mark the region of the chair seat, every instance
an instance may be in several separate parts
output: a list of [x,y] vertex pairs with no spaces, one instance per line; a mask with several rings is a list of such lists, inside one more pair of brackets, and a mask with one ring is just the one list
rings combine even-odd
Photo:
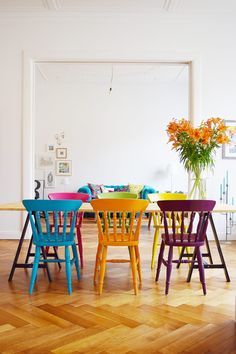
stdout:
[[[59,234],[53,233],[48,234],[46,233],[42,233],[43,237],[42,238],[40,237],[36,242],[35,238],[33,242],[36,246],[44,247],[57,246],[69,246],[73,244],[74,242],[74,240],[75,234],[66,234],[66,236],[63,236]],[[66,237],[66,241],[65,239]]]
[[201,246],[204,245],[204,240],[202,241],[197,241],[196,243],[196,234],[192,234],[189,240],[189,235],[187,234],[183,234],[181,239],[181,235],[179,234],[175,234],[175,240],[173,234],[169,234],[167,237],[167,235],[163,233],[161,236],[162,240],[164,241],[166,245],[176,246],[180,246],[180,247],[184,246],[189,247]]

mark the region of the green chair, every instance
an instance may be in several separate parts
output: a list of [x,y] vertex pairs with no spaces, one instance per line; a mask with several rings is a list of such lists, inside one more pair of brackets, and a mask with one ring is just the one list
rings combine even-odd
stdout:
[[[138,195],[137,193],[125,192],[110,192],[106,193],[102,193],[98,194],[98,199],[138,199]],[[112,222],[113,216],[110,212],[107,217],[109,225],[109,227],[112,227]],[[122,223],[121,216],[118,212],[117,216],[118,220],[118,227],[121,227]],[[129,225],[129,218],[127,214],[127,218],[128,224],[126,224],[126,229],[128,233]]]
[[137,193],[125,192],[110,192],[106,193],[102,193],[98,194],[98,199],[138,199],[138,195]]

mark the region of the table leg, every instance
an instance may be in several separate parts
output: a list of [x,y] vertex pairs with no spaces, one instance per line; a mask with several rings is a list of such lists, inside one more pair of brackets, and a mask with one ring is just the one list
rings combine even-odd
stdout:
[[209,218],[211,225],[215,240],[217,247],[221,262],[222,268],[224,269],[225,275],[227,282],[230,282],[230,279],[227,268],[223,255],[219,240],[215,226],[212,215],[211,213]]
[[[16,268],[32,268],[32,264],[28,262],[30,256],[34,256],[34,253],[31,252],[32,244],[32,236],[31,238],[28,249],[25,261],[24,263],[18,263],[19,256],[21,252],[22,247],[25,237],[26,232],[29,222],[29,214],[28,214],[25,221],[21,235],[19,242],[14,259],[11,270],[8,280],[9,282],[12,281],[14,274]],[[47,262],[43,264],[39,264],[39,268],[46,268],[47,273],[49,281],[51,281],[51,278]],[[42,254],[44,259],[46,259],[45,249],[42,249]]]
[[[204,263],[204,268],[209,269],[214,269],[223,268],[224,270],[225,275],[227,283],[228,282],[230,282],[230,279],[225,261],[217,233],[212,215],[213,214],[210,214],[209,219],[213,233],[215,242],[217,247],[217,249],[221,262],[220,264],[214,264],[212,259],[211,254],[209,251],[210,250],[209,243],[207,247],[208,249],[209,247],[208,252],[206,255],[209,257],[210,261],[210,264],[208,264]],[[188,273],[187,282],[190,282],[193,270],[194,268],[198,269],[198,264],[194,264],[194,261],[191,265],[191,266]],[[196,252],[194,252],[193,257],[193,262],[196,258]]]
[[206,236],[205,240],[207,251],[208,257],[211,265],[212,263],[213,265],[213,261],[210,249],[208,238]]
[[26,256],[25,263],[27,264],[31,255],[31,252],[33,240],[33,236],[31,236],[30,242],[28,248],[27,255]]
[[[49,282],[50,282],[52,281],[48,265],[48,262],[45,262],[44,265],[46,269],[47,274]],[[41,247],[41,249],[42,255],[44,260],[47,260],[47,255],[44,248],[45,247]]]
[[11,281],[13,277],[16,266],[18,262],[18,260],[21,250],[22,246],[25,236],[26,232],[29,222],[29,215],[27,215],[22,232],[17,249],[13,263],[10,274],[8,280],[9,281]]
[[187,282],[190,282],[191,281],[192,271],[193,273],[194,264],[196,257],[196,250],[195,248],[193,254],[192,258],[192,262],[191,265],[189,269],[187,280]]

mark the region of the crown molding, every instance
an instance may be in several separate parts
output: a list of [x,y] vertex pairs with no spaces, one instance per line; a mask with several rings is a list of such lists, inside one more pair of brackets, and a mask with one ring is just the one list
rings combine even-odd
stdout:
[[163,6],[163,10],[167,12],[174,12],[179,8],[182,1],[183,0],[164,0]]
[[57,11],[61,9],[62,8],[60,0],[42,0],[43,6],[47,9],[51,11]]

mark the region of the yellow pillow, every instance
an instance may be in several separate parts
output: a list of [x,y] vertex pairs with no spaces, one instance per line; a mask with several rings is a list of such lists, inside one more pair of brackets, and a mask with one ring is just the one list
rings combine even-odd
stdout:
[[134,193],[140,194],[140,193],[142,190],[144,186],[144,185],[137,184],[139,185],[134,184],[130,184],[128,185],[129,187],[129,192]]

